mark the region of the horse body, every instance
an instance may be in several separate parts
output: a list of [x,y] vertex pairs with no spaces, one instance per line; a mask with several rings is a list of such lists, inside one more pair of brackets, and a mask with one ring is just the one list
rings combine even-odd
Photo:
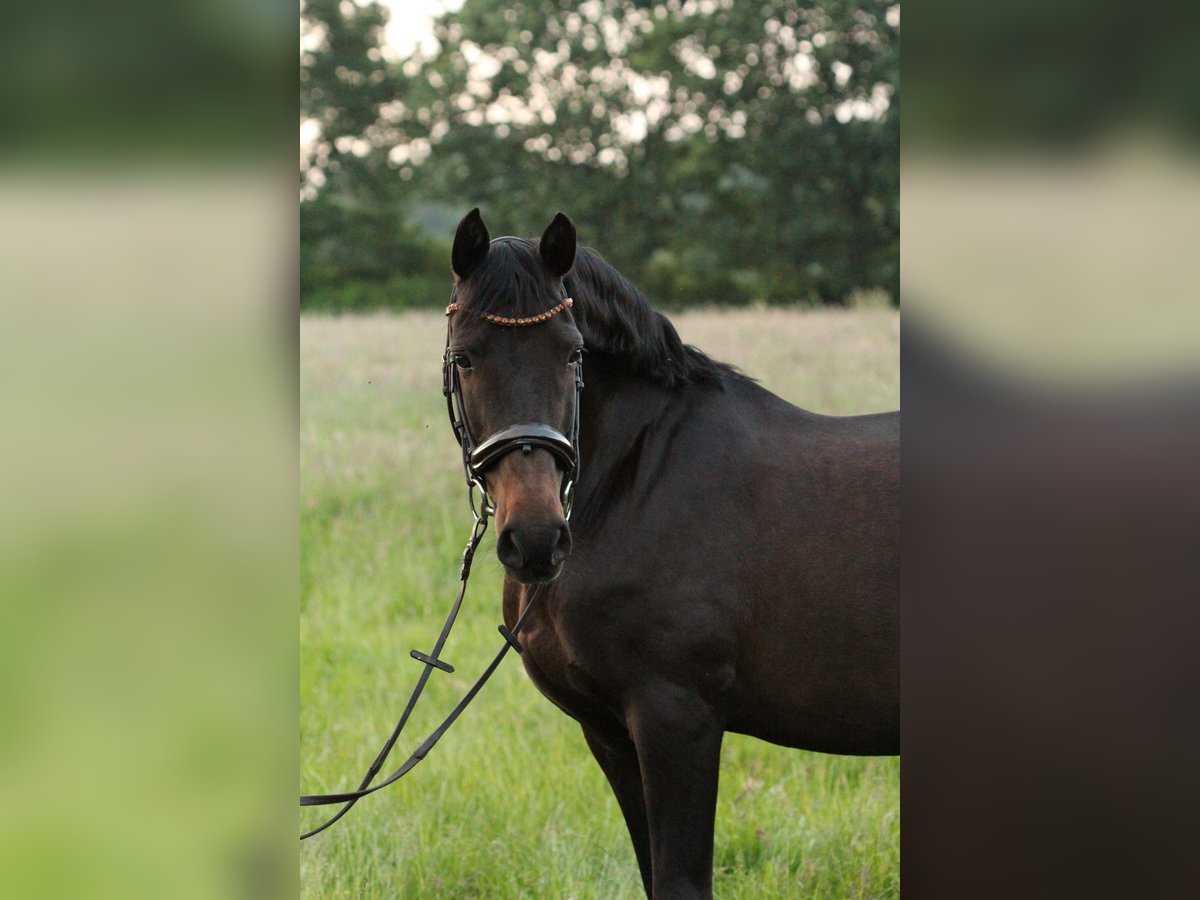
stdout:
[[[742,378],[722,391],[705,384],[671,392],[613,383],[615,363],[590,360],[580,445],[590,449],[572,520],[574,548],[559,579],[543,588],[546,614],[533,620],[526,660],[534,678],[567,712],[590,700],[618,711],[643,678],[662,676],[665,664],[716,707],[728,729],[784,745],[834,753],[898,753],[898,450],[898,415],[832,418],[803,413]],[[505,591],[506,617],[517,617],[533,588],[510,579]],[[653,659],[653,672],[630,664]]]
[[[574,326],[559,324],[561,345],[581,333],[588,350],[579,432],[581,466],[570,527],[570,551],[554,581],[505,574],[504,617],[510,629],[537,590],[539,606],[522,630],[523,662],[532,680],[550,700],[578,721],[618,800],[633,842],[647,894],[655,898],[708,896],[711,892],[712,845],[721,740],[725,731],[744,733],[783,745],[841,754],[890,754],[899,752],[899,414],[834,419],[797,409],[746,378],[680,343],[670,323],[649,309],[639,294],[596,256],[583,250],[564,286],[575,300]],[[498,525],[507,507],[511,524],[531,505],[523,489],[553,465],[538,453],[510,456],[492,484],[505,488],[497,503]],[[563,409],[553,405],[548,421],[563,422]],[[519,391],[518,404],[527,412],[529,391]],[[536,340],[556,348],[550,329]]]

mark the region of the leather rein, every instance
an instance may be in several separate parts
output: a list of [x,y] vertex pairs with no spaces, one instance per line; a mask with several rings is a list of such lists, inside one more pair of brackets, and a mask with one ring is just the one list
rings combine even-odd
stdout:
[[[342,804],[341,809],[320,825],[301,834],[302,841],[327,829],[347,814],[361,798],[387,787],[407,774],[421,762],[477,695],[511,648],[520,653],[524,651],[517,637],[535,605],[543,585],[534,587],[526,606],[511,630],[502,624],[497,629],[506,642],[457,705],[400,767],[378,783],[373,784],[400,736],[434,669],[454,673],[454,667],[440,658],[465,596],[474,555],[495,510],[483,477],[485,470],[506,454],[518,450],[527,454],[534,446],[548,450],[564,468],[560,494],[565,518],[569,518],[575,481],[579,468],[579,400],[583,386],[581,361],[575,361],[576,393],[570,437],[544,423],[518,423],[497,432],[477,444],[467,421],[457,366],[450,349],[450,324],[448,320],[446,348],[443,357],[443,392],[447,401],[449,419],[462,452],[473,524],[471,535],[462,554],[459,590],[430,653],[413,650],[409,654],[424,667],[397,723],[355,791],[300,796],[300,807]],[[512,318],[483,314],[488,321],[506,328],[540,324],[573,304],[563,289],[563,302],[545,313],[525,318]],[[460,308],[453,301],[445,310],[448,318]],[[477,507],[475,494],[478,489],[481,499]]]

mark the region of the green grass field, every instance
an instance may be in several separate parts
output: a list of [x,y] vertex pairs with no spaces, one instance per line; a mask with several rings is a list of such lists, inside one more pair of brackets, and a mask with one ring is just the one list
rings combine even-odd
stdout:
[[[445,322],[438,314],[415,313],[354,318],[303,317],[300,328],[301,610],[300,737],[301,793],[353,789],[389,732],[422,668],[407,652],[430,649],[456,590],[458,558],[470,528],[458,452],[446,420],[439,373]],[[476,701],[424,762],[401,782],[361,802],[343,821],[301,846],[301,888],[305,897],[635,898],[643,895],[634,858],[615,800],[574,723],[538,694],[512,653]],[[826,756],[781,748],[737,735],[726,736],[716,828],[714,893],[720,898],[874,898],[899,896],[899,760]],[[740,367],[775,392],[815,412],[847,414],[895,409],[899,403],[899,316],[893,310],[691,312],[672,317],[684,340]],[[499,647],[501,572],[490,533],[481,546],[464,609],[443,655],[458,668],[453,675],[435,674],[386,771],[397,766],[445,715]],[[320,810],[302,810],[301,827],[319,823]]]

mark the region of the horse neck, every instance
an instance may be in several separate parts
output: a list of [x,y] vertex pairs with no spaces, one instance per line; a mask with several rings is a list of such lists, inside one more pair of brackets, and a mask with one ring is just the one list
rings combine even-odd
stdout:
[[587,506],[593,500],[610,492],[615,478],[628,478],[626,466],[632,454],[644,451],[647,443],[647,429],[668,432],[674,420],[685,413],[686,401],[679,391],[660,386],[639,375],[632,374],[620,360],[604,357],[588,357],[584,367],[585,387],[581,396],[580,429],[581,476],[577,503]]

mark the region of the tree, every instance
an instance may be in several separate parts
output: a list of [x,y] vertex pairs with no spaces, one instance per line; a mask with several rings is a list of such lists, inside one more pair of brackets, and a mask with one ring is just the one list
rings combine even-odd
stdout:
[[[331,129],[322,174],[355,171],[354,184],[370,184],[369,197],[379,197],[382,184],[412,210],[419,201],[488,207],[506,232],[538,234],[554,210],[565,209],[608,258],[661,302],[844,302],[855,290],[882,288],[898,298],[898,6],[877,2],[765,0],[751,4],[722,0],[589,0],[581,4],[564,0],[466,0],[460,11],[444,15],[434,26],[439,49],[390,67],[321,60],[310,72],[338,83],[307,110]],[[372,61],[367,33],[379,24],[367,16],[360,22],[342,22],[346,37],[332,49]],[[342,7],[323,0],[321,14],[334,22]],[[333,102],[347,86],[366,86],[343,104]],[[340,149],[363,153],[353,167]]]
[[448,275],[448,246],[432,239],[405,217],[418,197],[388,159],[388,147],[405,136],[383,126],[380,114],[405,91],[404,78],[383,55],[381,40],[388,13],[374,1],[360,6],[340,0],[307,0],[302,11],[302,41],[300,76],[302,121],[311,123],[312,140],[301,151],[301,303],[308,308],[361,308],[380,305],[428,305],[444,297]]
[[843,301],[854,289],[882,287],[898,297],[898,6],[825,0],[815,7],[787,0],[748,4],[722,0],[669,0],[660,4],[594,0],[582,4],[542,0],[513,5],[495,0],[471,0],[436,24],[440,52],[408,68],[422,86],[400,120],[431,125],[419,145],[428,189],[435,196],[497,207],[524,233],[534,233],[554,208],[567,208],[617,265],[670,299],[742,299]]

